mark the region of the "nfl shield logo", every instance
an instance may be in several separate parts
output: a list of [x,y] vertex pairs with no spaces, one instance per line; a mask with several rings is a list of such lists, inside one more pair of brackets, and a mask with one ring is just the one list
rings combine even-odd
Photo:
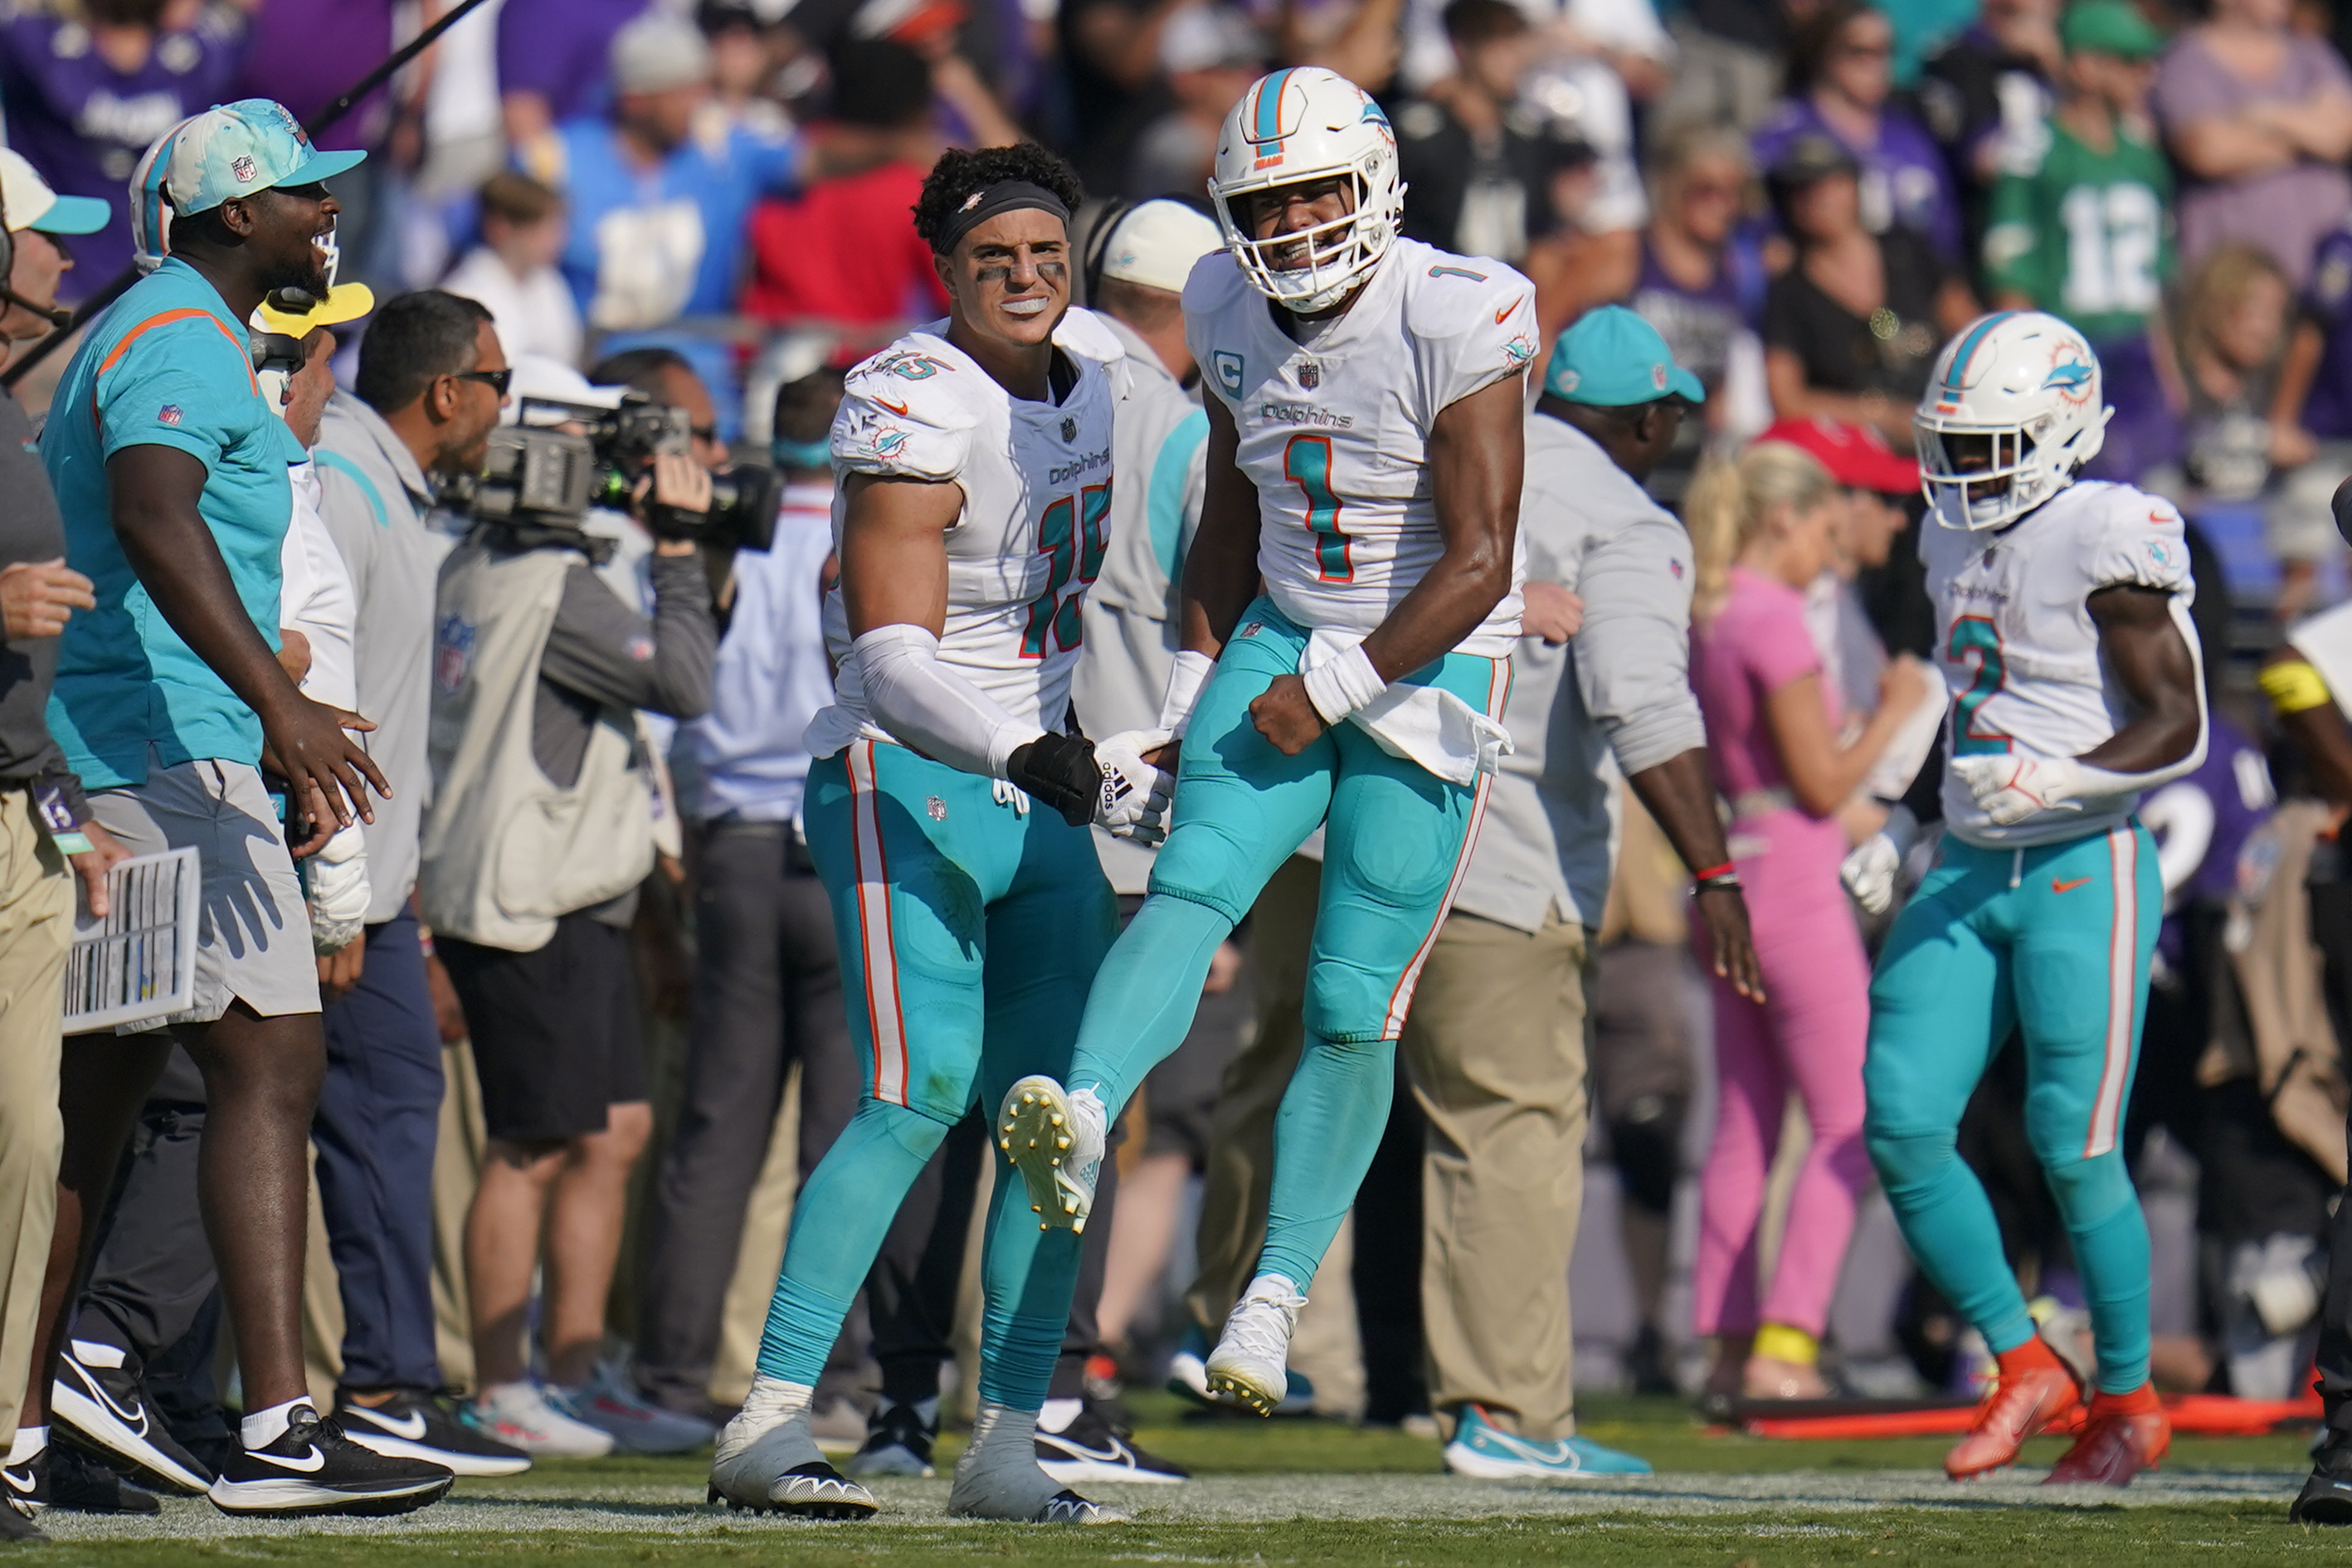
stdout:
[[160,407],[157,416],[159,422],[168,426],[177,426],[183,422],[184,413],[179,405],[166,404]]
[[1061,437],[1066,443],[1075,440],[1078,429],[1074,419],[1065,417],[1060,424]]
[[935,795],[926,797],[926,813],[934,822],[944,822],[948,816],[948,808],[941,798]]
[[476,644],[476,630],[469,622],[455,615],[443,618],[437,632],[435,673],[436,683],[445,694],[454,694],[462,686],[468,672]]
[[1301,365],[1297,374],[1298,382],[1303,388],[1311,391],[1319,386],[1320,377],[1319,366],[1312,362]]
[[247,156],[238,156],[232,161],[231,171],[235,178],[240,183],[250,183],[256,176],[256,167],[253,160]]

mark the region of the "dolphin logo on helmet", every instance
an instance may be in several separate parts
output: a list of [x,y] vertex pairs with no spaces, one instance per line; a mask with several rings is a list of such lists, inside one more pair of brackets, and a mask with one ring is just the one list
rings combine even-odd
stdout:
[[[1226,245],[1253,285],[1274,301],[1299,313],[1322,310],[1342,300],[1381,261],[1399,232],[1405,188],[1399,177],[1395,135],[1384,114],[1363,89],[1328,68],[1304,67],[1276,70],[1251,85],[1223,121],[1209,189]],[[1246,198],[1264,191],[1333,179],[1343,180],[1352,198],[1351,209],[1338,220],[1259,241],[1248,226]]]
[[2104,404],[2102,373],[2095,354],[2078,331],[2050,313],[2029,311],[1997,311],[1976,320],[1944,347],[1913,417],[1920,455],[1922,489],[1940,524],[1970,531],[2003,527],[2032,511],[2069,485],[2100,449],[2112,409]]

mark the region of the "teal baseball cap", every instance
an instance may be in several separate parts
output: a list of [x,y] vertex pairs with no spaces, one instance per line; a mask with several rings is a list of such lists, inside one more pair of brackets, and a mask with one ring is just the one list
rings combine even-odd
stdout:
[[1544,392],[1567,401],[1599,406],[1631,406],[1677,395],[1694,405],[1705,402],[1704,387],[1695,374],[1675,363],[1664,340],[1652,325],[1628,308],[1612,305],[1591,310],[1564,331],[1556,341],[1546,375]]
[[273,187],[310,184],[351,169],[365,158],[363,151],[321,152],[314,147],[298,120],[282,104],[265,99],[249,99],[215,107],[183,122],[172,135],[163,182],[164,194],[175,214],[187,215],[211,210],[227,200]]

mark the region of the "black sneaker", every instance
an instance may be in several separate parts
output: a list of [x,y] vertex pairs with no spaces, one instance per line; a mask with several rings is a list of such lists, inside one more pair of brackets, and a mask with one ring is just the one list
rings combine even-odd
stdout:
[[2290,1521],[2308,1524],[2338,1525],[2352,1524],[2352,1435],[2328,1432],[2329,1441],[2315,1456],[2314,1469],[2290,1510]]
[[152,1493],[132,1486],[101,1460],[84,1456],[55,1440],[26,1462],[4,1468],[8,1500],[28,1517],[47,1509],[99,1514],[158,1514],[161,1501]]
[[438,1500],[454,1485],[455,1475],[444,1466],[417,1459],[381,1456],[349,1440],[332,1421],[320,1420],[310,1405],[297,1405],[287,1430],[275,1441],[258,1449],[242,1449],[232,1455],[208,1491],[215,1507],[229,1514],[303,1517],[328,1515],[382,1516],[406,1513]]
[[142,1366],[137,1354],[100,1341],[74,1339],[67,1345],[50,1394],[51,1421],[63,1434],[95,1453],[107,1457],[151,1486],[183,1495],[203,1494],[213,1481],[213,1471],[173,1437],[145,1395]]
[[933,1478],[932,1452],[937,1435],[937,1398],[918,1403],[902,1403],[886,1398],[880,1402],[865,1442],[846,1464],[846,1473],[854,1478],[889,1477]]
[[1069,1487],[1087,1482],[1128,1482],[1178,1483],[1189,1479],[1189,1472],[1174,1463],[1151,1456],[1118,1436],[1101,1414],[1087,1404],[1059,1432],[1035,1431],[1034,1450],[1039,1466],[1055,1480]]
[[528,1470],[532,1463],[528,1454],[466,1424],[432,1396],[421,1391],[401,1390],[383,1404],[364,1406],[341,1396],[332,1419],[350,1441],[382,1456],[421,1460],[442,1466],[458,1476],[488,1477],[514,1475]]
[[0,1501],[0,1542],[45,1542],[52,1539],[38,1528],[29,1514],[12,1501]]

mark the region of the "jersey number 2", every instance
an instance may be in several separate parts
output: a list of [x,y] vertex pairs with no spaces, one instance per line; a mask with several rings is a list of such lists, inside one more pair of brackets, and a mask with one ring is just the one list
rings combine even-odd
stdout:
[[1318,579],[1325,582],[1345,583],[1353,581],[1349,539],[1338,527],[1341,503],[1331,487],[1332,452],[1329,437],[1300,434],[1290,437],[1284,454],[1284,476],[1299,487],[1307,503],[1307,524],[1315,540]]
[[1948,640],[1947,658],[1957,663],[1965,663],[1971,654],[1975,657],[1974,675],[1969,688],[1957,698],[1953,717],[1952,754],[1961,756],[2005,753],[2011,750],[2011,739],[1996,731],[1979,730],[1976,718],[1983,704],[2000,689],[2005,680],[2005,665],[1998,628],[1992,621],[1983,616],[1964,616],[1955,621]]
[[[1106,524],[1111,499],[1110,481],[1085,488],[1077,497],[1065,496],[1049,504],[1041,515],[1038,551],[1049,558],[1049,576],[1044,592],[1030,604],[1022,645],[1023,658],[1045,658],[1049,639],[1060,652],[1077,649],[1083,642],[1083,591],[1099,574],[1107,548]],[[1063,596],[1075,574],[1081,591]]]

